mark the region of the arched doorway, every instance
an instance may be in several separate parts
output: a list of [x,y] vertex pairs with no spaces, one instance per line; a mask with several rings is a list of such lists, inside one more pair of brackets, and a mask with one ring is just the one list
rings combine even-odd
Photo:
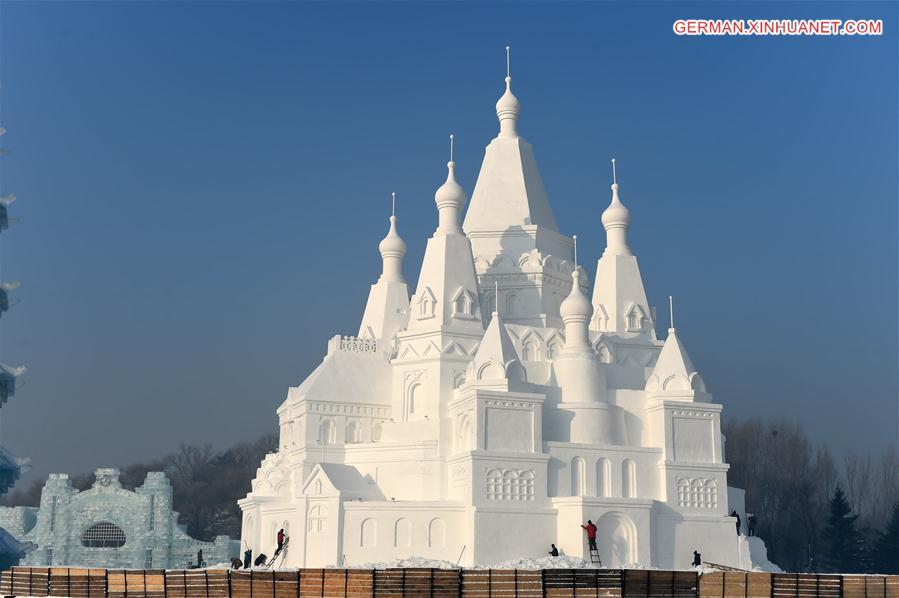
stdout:
[[636,529],[630,517],[622,513],[616,512],[610,512],[602,516],[597,523],[597,540],[599,552],[603,567],[608,568],[617,568],[635,564],[637,560],[637,544]]

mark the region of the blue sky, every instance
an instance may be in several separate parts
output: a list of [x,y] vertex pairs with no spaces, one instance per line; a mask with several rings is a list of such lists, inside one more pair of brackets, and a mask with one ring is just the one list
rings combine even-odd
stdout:
[[[414,283],[426,240],[437,222],[432,193],[445,177],[448,133],[456,133],[458,177],[470,195],[486,144],[498,131],[493,105],[503,90],[504,45],[513,46],[513,88],[524,106],[519,130],[533,145],[561,230],[578,234],[581,259],[591,275],[605,242],[599,216],[609,200],[609,158],[617,157],[622,199],[632,211],[631,243],[638,256],[651,302],[664,314],[667,294],[675,295],[679,332],[727,417],[781,417],[801,421],[812,437],[840,452],[881,448],[897,438],[897,27],[895,3],[513,3],[3,2],[0,6],[0,123],[7,128],[0,191],[19,196],[12,213],[21,221],[2,235],[2,278],[21,281],[20,302],[2,319],[2,360],[30,366],[25,385],[2,411],[3,444],[34,461],[33,477],[56,471],[75,473],[161,455],[183,442],[225,445],[274,429],[276,405],[322,358],[330,334],[356,332],[369,287],[379,274],[378,242],[386,232],[391,190],[398,193],[399,230],[409,245],[404,272]],[[882,37],[688,38],[671,33],[675,18],[883,18]]]

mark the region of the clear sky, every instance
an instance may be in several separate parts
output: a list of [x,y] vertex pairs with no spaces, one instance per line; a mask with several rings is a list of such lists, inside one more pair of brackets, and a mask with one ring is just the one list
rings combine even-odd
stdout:
[[[331,334],[355,334],[371,282],[379,275],[378,241],[385,235],[391,191],[398,193],[399,229],[409,246],[404,272],[414,285],[426,240],[437,224],[432,192],[444,181],[448,133],[456,133],[458,178],[470,195],[486,145],[497,132],[494,104],[503,90],[505,44],[513,46],[513,89],[523,105],[520,133],[532,143],[561,229],[579,236],[579,253],[591,276],[605,242],[599,216],[609,201],[610,157],[617,157],[621,196],[633,215],[630,239],[664,331],[666,295],[674,294],[680,335],[727,417],[778,416],[801,421],[813,437],[840,452],[881,448],[897,438],[897,3],[545,3],[3,2],[0,9],[0,123],[7,128],[0,191],[19,196],[11,211],[21,221],[2,234],[2,278],[21,281],[18,304],[2,317],[2,361],[29,366],[24,385],[2,411],[3,444],[34,462],[31,478],[51,472],[80,472],[160,456],[183,442],[224,446],[275,429],[275,408],[321,359]],[[671,30],[675,18],[883,18],[882,37],[677,37]]]

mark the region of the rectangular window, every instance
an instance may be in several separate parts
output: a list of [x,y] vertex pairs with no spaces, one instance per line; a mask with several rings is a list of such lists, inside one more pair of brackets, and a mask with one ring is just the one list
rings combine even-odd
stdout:
[[149,530],[151,531],[155,530],[155,496],[151,495],[150,498],[150,503],[149,507],[150,511],[149,516]]
[[145,569],[151,569],[153,564],[153,560],[152,549],[146,549],[145,556]]
[[48,546],[47,548],[46,546],[46,565],[48,566],[52,566],[53,550],[52,546]]

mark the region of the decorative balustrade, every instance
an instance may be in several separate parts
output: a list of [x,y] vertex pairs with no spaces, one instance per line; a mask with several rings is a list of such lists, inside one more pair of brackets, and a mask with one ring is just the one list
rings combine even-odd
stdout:
[[378,352],[378,341],[375,339],[365,338],[361,338],[353,336],[346,336],[336,335],[328,341],[328,353],[329,355],[335,352],[366,353],[371,353],[373,354]]

